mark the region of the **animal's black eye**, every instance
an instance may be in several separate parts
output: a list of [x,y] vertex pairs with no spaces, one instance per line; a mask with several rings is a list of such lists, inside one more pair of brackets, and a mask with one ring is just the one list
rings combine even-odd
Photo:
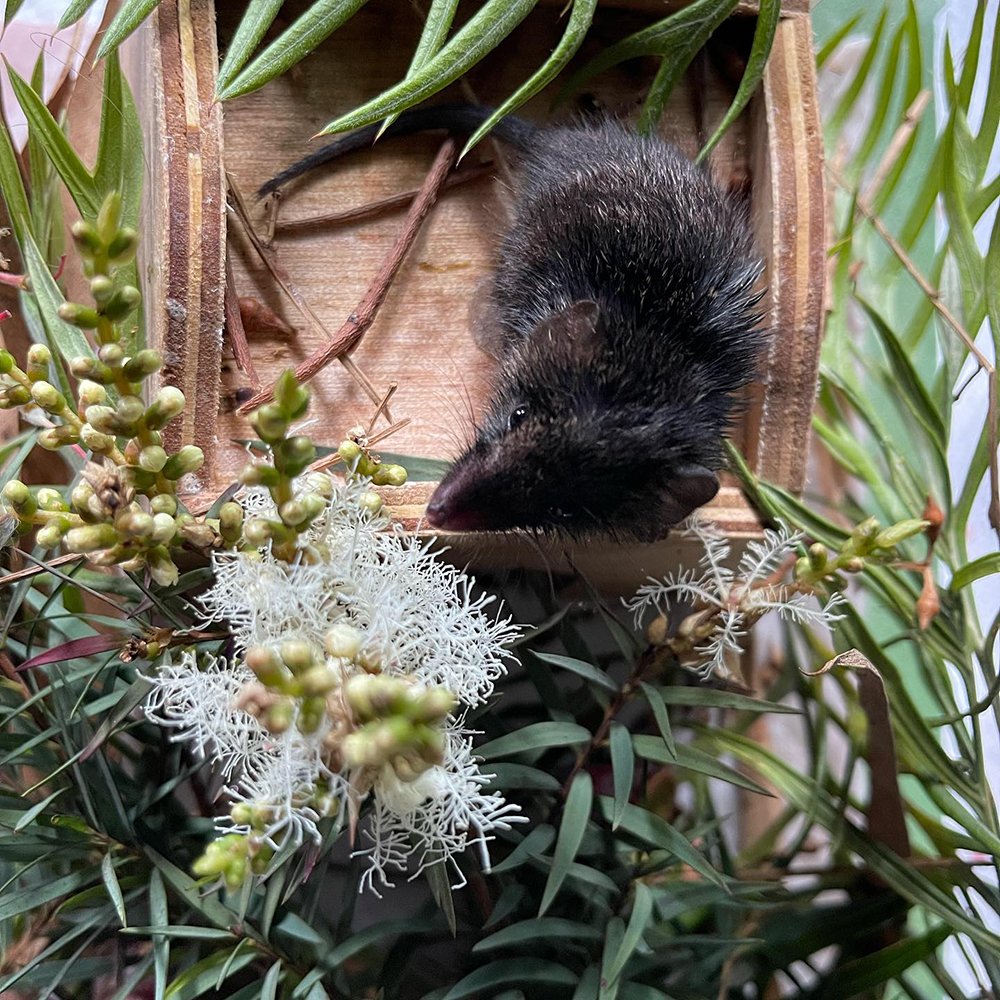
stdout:
[[508,430],[512,430],[524,422],[529,413],[529,407],[525,404],[520,404],[512,410],[508,418]]
[[548,512],[550,517],[554,520],[568,520],[573,517],[573,513],[559,506],[551,506]]

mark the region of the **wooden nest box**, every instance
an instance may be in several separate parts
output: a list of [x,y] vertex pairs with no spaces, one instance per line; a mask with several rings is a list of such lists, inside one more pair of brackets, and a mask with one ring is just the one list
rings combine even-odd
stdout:
[[[409,3],[366,5],[295,69],[248,96],[213,104],[218,49],[226,45],[242,5],[213,5],[211,0],[164,0],[132,42],[126,62],[147,133],[146,290],[150,341],[165,353],[164,378],[185,390],[190,403],[182,435],[203,447],[208,460],[198,489],[207,499],[230,485],[247,456],[238,442],[253,435],[237,407],[250,395],[255,379],[234,357],[232,340],[224,335],[227,275],[230,313],[238,296],[256,300],[286,321],[292,333],[248,327],[246,337],[257,385],[269,386],[284,368],[300,365],[349,325],[404,226],[408,203],[397,196],[420,188],[442,143],[440,135],[385,141],[295,185],[281,205],[275,232],[269,233],[264,207],[251,197],[258,186],[312,148],[308,139],[329,121],[403,79],[421,26]],[[369,424],[377,399],[395,382],[391,420],[409,422],[379,446],[389,452],[440,460],[454,457],[486,395],[493,361],[473,342],[468,314],[479,284],[491,273],[493,244],[506,219],[503,151],[487,139],[467,157],[431,209],[364,337],[344,364],[330,363],[312,378],[311,434],[319,444],[335,447],[350,427]],[[709,159],[714,176],[724,185],[749,191],[759,247],[767,263],[768,321],[775,334],[763,377],[750,393],[733,438],[758,474],[794,492],[802,489],[823,315],[825,240],[822,151],[807,0],[786,0],[761,88]],[[731,103],[753,33],[756,3],[741,2],[676,88],[661,121],[662,134],[693,157]],[[502,101],[548,56],[564,27],[561,2],[540,5],[469,78],[434,100]],[[657,0],[615,0],[603,3],[574,66],[677,6]],[[656,68],[656,60],[632,60],[591,80],[590,99],[615,112],[635,110]],[[676,544],[669,540],[608,559],[610,544],[582,547],[573,558],[600,577],[625,565],[632,580],[676,559]],[[729,481],[704,512],[731,538],[752,537],[760,527],[737,487]],[[384,493],[393,515],[414,529],[435,483],[412,482]],[[477,536],[468,551],[515,563],[537,551],[515,539]],[[270,266],[227,206],[227,175],[244,197]],[[396,207],[345,223],[308,221],[396,198]],[[520,111],[527,117],[546,119],[555,90],[552,86]]]

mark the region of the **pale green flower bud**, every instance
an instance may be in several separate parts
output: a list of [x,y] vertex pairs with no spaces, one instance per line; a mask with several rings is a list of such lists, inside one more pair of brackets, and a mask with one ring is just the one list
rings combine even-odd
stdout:
[[75,243],[85,258],[90,258],[103,249],[103,243],[96,228],[92,224],[79,219],[71,228],[71,233]]
[[276,449],[280,454],[285,473],[292,476],[300,475],[310,463],[314,461],[316,454],[315,446],[310,438],[306,436],[300,435],[285,440],[278,445]]
[[207,549],[213,547],[218,536],[211,526],[203,522],[191,522],[181,524],[179,531],[183,538],[197,548]]
[[325,697],[308,697],[303,699],[300,705],[297,725],[300,731],[305,734],[314,733],[323,722],[326,712]]
[[333,494],[333,480],[328,474],[321,472],[309,473],[305,480],[306,485],[309,491],[321,497],[325,500],[329,500]]
[[70,444],[75,444],[79,439],[79,435],[75,428],[68,425],[64,425],[53,428],[48,428],[40,432],[36,440],[41,447],[53,451]]
[[32,499],[30,491],[26,485],[22,482],[17,480],[10,480],[3,488],[3,497],[17,510],[27,506]]
[[92,307],[70,302],[64,302],[57,307],[57,315],[65,322],[84,329],[94,329],[98,325],[99,319],[97,311]]
[[353,626],[344,622],[340,622],[332,626],[326,633],[324,637],[324,646],[327,653],[331,656],[351,660],[357,655],[363,641],[363,633]]
[[201,468],[204,463],[204,454],[201,448],[193,445],[186,445],[167,460],[162,469],[162,473],[167,479],[176,480],[187,474],[194,472]]
[[923,531],[929,523],[922,519],[907,519],[890,526],[877,534],[873,541],[876,548],[889,549],[894,547],[909,538]]
[[47,550],[55,549],[61,544],[63,536],[63,532],[60,525],[54,522],[50,522],[39,529],[35,536],[36,543]]
[[83,425],[80,431],[80,440],[83,445],[90,450],[99,454],[111,451],[115,445],[115,440],[112,435],[99,431],[88,423]]
[[126,377],[133,382],[138,382],[154,373],[160,368],[162,361],[159,352],[151,349],[145,349],[140,351],[124,364],[123,371]]
[[10,405],[15,406],[23,405],[31,401],[31,395],[29,390],[25,387],[21,385],[11,386],[7,391],[6,397]]
[[71,552],[81,553],[94,552],[100,549],[106,549],[114,545],[118,539],[118,533],[112,525],[104,523],[74,528],[67,532],[65,538],[67,547]]
[[230,817],[234,823],[242,825],[250,825],[252,817],[252,809],[248,803],[241,802],[236,804],[231,808]]
[[80,382],[78,389],[78,397],[80,405],[84,409],[93,405],[102,405],[106,403],[107,399],[107,392],[105,387],[99,383],[91,380],[84,380]]
[[407,481],[407,474],[405,469],[398,465],[384,464],[378,466],[374,471],[372,478],[372,482],[376,485],[401,486]]
[[293,719],[293,705],[287,701],[281,701],[269,708],[261,720],[267,730],[276,735],[283,733],[291,726]]
[[147,562],[152,578],[158,585],[166,587],[176,584],[179,577],[178,569],[171,559],[168,550],[164,547],[158,546],[147,553]]
[[120,368],[124,362],[125,356],[124,348],[119,343],[108,343],[101,346],[98,350],[98,357],[104,363],[113,368]]
[[117,235],[120,220],[122,199],[119,191],[111,191],[104,198],[96,220],[96,228],[103,245],[107,245]]
[[839,568],[849,573],[856,573],[862,571],[866,565],[864,561],[861,557],[855,556],[842,561],[838,563]]
[[135,310],[141,301],[141,295],[138,289],[130,285],[124,285],[116,291],[103,307],[103,312],[107,319],[117,322],[122,320]]
[[12,354],[5,349],[0,349],[0,374],[8,374],[15,368],[15,361]]
[[362,452],[361,448],[356,441],[346,440],[339,445],[338,454],[349,466],[358,459]]
[[95,494],[93,487],[86,481],[81,481],[72,490],[70,496],[70,502],[73,508],[78,511],[82,511],[86,509],[88,502]]
[[183,411],[185,404],[184,394],[174,386],[164,386],[158,392],[153,402],[146,412],[146,426],[151,429],[159,430]]
[[338,675],[326,666],[317,664],[306,670],[299,679],[302,693],[307,696],[324,696],[336,687],[339,681]]
[[36,501],[40,509],[47,511],[63,511],[68,510],[68,506],[65,501],[60,491],[49,487],[43,487],[38,490],[36,494]]
[[243,534],[246,541],[249,545],[256,547],[263,547],[271,539],[273,528],[270,522],[263,518],[255,517],[247,520],[244,527]]
[[281,658],[291,671],[297,674],[313,665],[315,661],[314,651],[309,643],[301,640],[287,640],[280,643],[279,651]]
[[305,505],[296,499],[282,504],[279,510],[279,515],[285,524],[293,527],[301,524],[307,520],[307,513]]
[[133,395],[126,395],[121,398],[117,405],[115,413],[119,425],[126,433],[130,433],[142,418],[146,409],[142,399]]
[[263,441],[271,443],[281,440],[288,431],[289,421],[282,409],[277,403],[269,403],[262,406],[251,415],[250,422]]
[[151,536],[151,540],[157,544],[166,545],[171,542],[177,533],[177,525],[172,515],[161,512],[152,515],[153,525]]
[[281,475],[273,466],[263,463],[248,463],[241,471],[239,478],[242,485],[273,487],[277,486],[281,480]]
[[116,414],[113,408],[103,405],[93,405],[87,407],[84,412],[85,419],[93,428],[103,434],[114,434],[117,429]]
[[138,465],[145,470],[151,472],[160,472],[163,468],[168,458],[166,451],[160,446],[147,446],[139,453],[138,460]]
[[34,382],[31,388],[32,399],[40,407],[50,413],[57,414],[63,410],[66,405],[64,397],[50,382],[39,380]]
[[105,364],[93,357],[79,357],[71,360],[69,366],[72,373],[77,379],[89,379],[102,384],[109,384],[114,381],[114,372]]
[[150,499],[150,505],[151,509],[154,514],[167,514],[173,517],[177,512],[178,507],[176,498],[169,494],[159,494]]
[[114,289],[114,285],[110,277],[103,274],[99,274],[90,279],[90,292],[98,305],[102,305],[107,302],[113,293]]
[[828,556],[828,550],[824,544],[817,542],[809,547],[808,553],[810,564],[814,571],[821,572],[827,564]]
[[239,504],[233,501],[228,501],[219,508],[219,530],[223,539],[230,544],[237,542],[241,535],[243,523],[243,511]]
[[51,353],[48,347],[42,344],[33,344],[29,349],[27,356],[27,376],[32,382],[47,379],[51,360]]
[[135,254],[138,244],[138,234],[131,228],[123,227],[114,235],[108,244],[108,255],[110,263],[119,264],[124,263],[132,259]]
[[452,692],[443,687],[435,687],[427,690],[417,699],[412,703],[411,716],[415,721],[425,723],[433,723],[440,722],[452,712],[458,703]]
[[154,520],[152,515],[140,510],[129,510],[116,517],[115,526],[124,536],[145,539],[151,538],[154,528]]

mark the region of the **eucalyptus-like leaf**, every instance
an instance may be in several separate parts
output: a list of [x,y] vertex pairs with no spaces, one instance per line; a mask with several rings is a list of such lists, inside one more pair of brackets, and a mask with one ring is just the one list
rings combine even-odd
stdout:
[[663,745],[671,759],[676,759],[676,743],[673,733],[671,723],[662,692],[647,682],[643,681],[640,686],[660,731],[663,741]]
[[539,917],[543,916],[560,890],[579,849],[590,815],[593,799],[593,788],[590,776],[586,771],[580,771],[574,778],[566,799],[553,856],[553,862],[544,890],[538,912]]
[[466,976],[445,993],[442,1000],[462,1000],[467,997],[495,996],[496,987],[512,983],[523,983],[546,987],[566,987],[575,985],[577,977],[571,970],[556,962],[530,957],[497,960],[479,968]]
[[574,723],[552,722],[541,722],[529,725],[476,748],[475,753],[486,760],[509,756],[514,754],[560,746],[569,746],[581,744],[590,741],[590,731]]
[[113,855],[109,850],[104,856],[101,863],[101,874],[108,896],[111,900],[123,929],[127,928],[128,924],[123,895],[114,864]]
[[641,882],[635,882],[632,909],[621,943],[607,971],[608,978],[613,981],[617,981],[628,961],[638,946],[653,915],[654,896],[649,887]]
[[760,0],[755,30],[747,63],[737,91],[725,115],[698,155],[697,162],[701,162],[718,143],[725,133],[742,112],[761,83],[772,46],[781,12],[781,0]]
[[310,54],[318,45],[357,12],[364,4],[366,0],[316,0],[287,29],[237,74],[224,85],[220,82],[217,88],[217,99],[226,100],[254,91],[287,70]]
[[121,4],[103,36],[97,52],[97,59],[104,58],[117,48],[128,36],[132,34],[158,5],[161,0],[124,0]]
[[602,670],[596,666],[575,658],[543,652],[535,652],[531,654],[543,662],[556,666],[574,673],[588,681],[612,692],[617,692],[619,686]]
[[241,948],[242,941],[233,948],[227,948],[211,952],[202,959],[184,970],[170,982],[164,994],[165,1000],[194,1000],[218,988],[219,972],[228,964],[228,974],[226,980],[254,961],[257,956],[252,950]]
[[64,10],[57,27],[61,30],[71,25],[81,18],[94,4],[97,0],[71,0]]
[[631,735],[627,728],[617,721],[612,721],[609,733],[609,745],[612,768],[614,799],[614,812],[612,818],[612,829],[617,829],[622,815],[631,795],[634,779],[635,761]]
[[576,942],[601,940],[602,936],[600,929],[588,924],[563,918],[539,917],[520,921],[492,934],[478,942],[472,949],[473,953],[479,953],[507,947],[515,947],[519,949],[535,946],[548,947],[551,941],[564,938]]
[[70,143],[65,133],[39,96],[8,64],[7,70],[12,89],[31,130],[35,132],[37,140],[59,174],[71,197],[82,215],[89,220],[95,219],[100,207],[100,196],[93,178]]
[[16,239],[19,245],[31,231],[32,215],[23,180],[7,123],[0,113],[0,172],[0,194],[6,207],[8,216]]
[[1000,553],[989,553],[963,566],[954,573],[949,586],[951,592],[956,593],[980,579],[996,574],[1000,574]]
[[246,64],[260,43],[282,6],[284,0],[250,0],[245,10],[227,48],[226,53],[218,72],[216,88],[222,90]]
[[661,740],[653,736],[635,735],[632,740],[636,753],[642,758],[665,764],[672,764],[678,767],[700,773],[759,794],[770,796],[771,794],[766,788],[696,747],[681,743],[675,746],[675,755],[671,755]]
[[598,0],[572,0],[569,19],[562,37],[544,64],[492,113],[486,121],[471,135],[462,151],[462,156],[469,152],[505,115],[512,113],[547,86],[565,67],[581,46],[593,19]]
[[334,120],[323,129],[321,134],[345,131],[372,123],[413,106],[452,83],[500,44],[527,15],[535,5],[536,0],[488,0],[435,56],[416,73],[355,110]]

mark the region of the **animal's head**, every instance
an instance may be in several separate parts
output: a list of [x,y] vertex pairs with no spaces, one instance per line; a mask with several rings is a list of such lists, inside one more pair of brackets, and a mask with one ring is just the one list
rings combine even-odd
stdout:
[[548,318],[515,347],[499,372],[493,406],[478,428],[474,443],[458,458],[433,494],[426,513],[431,526],[452,530],[500,530],[520,528],[558,531],[578,535],[608,532],[624,537],[652,539],[716,495],[719,480],[703,463],[717,451],[718,419],[711,421],[714,433],[691,435],[698,416],[680,402],[667,404],[621,384],[622,361],[610,350],[603,318],[594,302],[581,301]]

